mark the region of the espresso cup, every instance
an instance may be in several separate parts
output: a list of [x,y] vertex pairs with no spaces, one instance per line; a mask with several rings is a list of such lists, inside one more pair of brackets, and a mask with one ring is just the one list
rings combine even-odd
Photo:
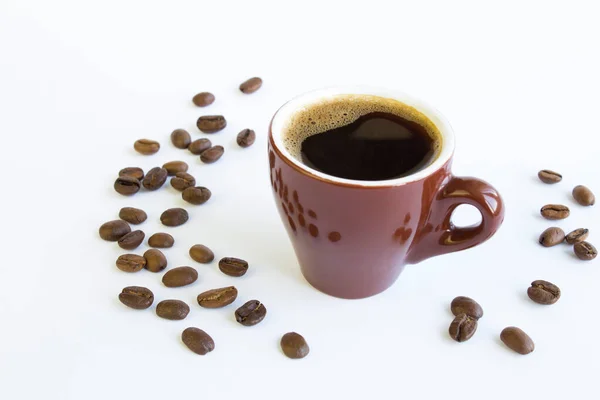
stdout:
[[[269,130],[268,152],[270,172],[270,181],[277,207],[294,249],[302,272],[308,282],[322,292],[341,298],[363,298],[380,293],[392,285],[407,264],[414,264],[434,256],[466,249],[482,243],[494,234],[503,221],[504,209],[502,198],[492,186],[478,178],[454,176],[451,171],[455,142],[453,131],[443,116],[425,103],[401,92],[355,87],[318,90],[296,97],[282,106],[273,117]],[[310,110],[311,105],[322,103],[334,98],[348,95],[367,95],[399,102],[418,111],[434,124],[440,136],[440,147],[436,158],[428,165],[410,175],[398,178],[378,181],[352,180],[329,175],[308,166],[286,149],[284,138],[286,128],[300,110]],[[462,203],[477,207],[483,219],[477,226],[457,227],[451,221],[452,212]]]

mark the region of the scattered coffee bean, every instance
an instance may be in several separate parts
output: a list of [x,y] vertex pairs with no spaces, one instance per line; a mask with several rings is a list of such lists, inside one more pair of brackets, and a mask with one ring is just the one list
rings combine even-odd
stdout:
[[199,155],[203,152],[208,149],[212,146],[212,144],[210,140],[205,138],[201,138],[194,141],[188,146],[188,150],[193,154],[195,155]]
[[224,149],[222,146],[218,145],[210,148],[202,152],[200,156],[201,161],[208,164],[213,163],[220,159],[224,153]]
[[290,332],[283,335],[280,343],[283,353],[288,357],[292,359],[299,359],[303,358],[307,356],[310,350],[308,345],[306,341],[303,336],[295,332]]
[[172,269],[166,272],[163,276],[162,281],[165,286],[170,287],[180,287],[188,285],[196,281],[198,277],[198,273],[194,268],[187,266],[183,266]]
[[119,295],[119,300],[125,305],[131,308],[139,310],[145,309],[149,308],[152,304],[154,300],[154,296],[152,292],[148,289],[144,287],[132,286],[128,286],[130,287],[125,287]]
[[203,204],[210,199],[211,195],[211,191],[205,187],[190,187],[183,190],[182,195],[183,200],[187,201],[187,202],[195,205],[199,205]]
[[195,186],[195,178],[187,172],[177,172],[171,180],[171,186],[175,189],[181,191],[191,187]]
[[533,352],[535,347],[534,343],[530,337],[523,331],[519,328],[515,327],[506,327],[501,333],[500,337],[503,343],[512,350],[520,354],[525,355]]
[[451,311],[456,317],[460,314],[464,313],[473,318],[479,320],[483,315],[483,311],[481,306],[474,300],[468,297],[462,296],[457,296],[451,303]]
[[128,250],[132,250],[138,247],[143,241],[145,236],[144,232],[140,230],[136,230],[129,233],[124,236],[118,240],[118,245],[123,249]]
[[209,115],[207,116],[201,116],[197,121],[197,126],[199,130],[205,133],[215,133],[225,128],[227,124],[226,119],[221,115]]
[[253,77],[242,83],[239,88],[242,93],[246,94],[250,94],[256,92],[262,85],[262,79],[258,77]]
[[595,204],[595,197],[593,193],[592,193],[590,189],[582,185],[578,185],[573,189],[572,194],[574,198],[580,205],[585,206],[590,206]]
[[565,233],[561,228],[557,227],[551,227],[542,232],[539,238],[539,242],[542,246],[547,247],[551,247],[559,244],[563,242],[565,238]]
[[152,272],[159,272],[163,270],[167,267],[167,260],[164,254],[160,250],[154,249],[149,249],[144,253],[145,265],[144,267],[148,270]]
[[219,269],[227,275],[235,277],[241,277],[247,272],[248,268],[248,262],[237,258],[226,257],[219,260]]
[[163,225],[173,227],[179,226],[183,224],[189,220],[189,216],[186,210],[181,208],[172,208],[167,210],[162,213],[160,219]]
[[552,184],[560,182],[562,179],[562,175],[556,172],[549,170],[542,170],[538,172],[538,176],[541,181],[547,184]]
[[167,233],[155,233],[149,238],[148,243],[149,247],[160,248],[171,248],[174,244],[174,237]]
[[215,97],[212,93],[208,92],[202,92],[195,95],[192,100],[195,105],[199,107],[204,107],[209,105],[213,103],[215,99]]
[[182,320],[186,318],[189,313],[190,309],[188,305],[184,302],[179,300],[168,299],[170,300],[164,300],[158,303],[156,307],[156,313],[159,317],[170,320]]
[[458,342],[463,342],[469,340],[474,334],[476,332],[478,323],[476,319],[464,313],[458,314],[452,322],[449,328],[449,333],[452,339]]
[[136,179],[140,181],[144,178],[144,172],[141,168],[137,167],[128,167],[121,169],[119,172],[119,176],[128,176]]
[[598,255],[596,248],[591,244],[585,241],[579,242],[574,245],[574,251],[577,257],[582,260],[593,260]]
[[265,306],[260,301],[256,300],[250,300],[236,310],[235,313],[236,321],[245,326],[252,326],[257,324],[263,320],[266,315],[267,310]]
[[555,285],[549,282],[542,280],[536,280],[531,283],[531,287],[528,288],[527,293],[530,299],[539,304],[550,305],[556,303],[559,299],[561,295],[560,289]]
[[238,133],[237,138],[237,140],[236,138],[237,143],[240,147],[245,148],[249,147],[255,142],[256,134],[255,136],[255,131],[250,129],[245,129]]
[[160,148],[160,144],[154,140],[144,139],[138,139],[134,144],[134,149],[141,154],[146,155],[150,155],[154,154],[158,152]]
[[585,228],[580,228],[570,232],[567,236],[566,234],[566,239],[565,239],[568,244],[574,244],[583,241],[587,238],[589,234],[589,230]]
[[160,188],[165,182],[167,178],[168,174],[167,170],[159,167],[155,167],[148,171],[142,182],[143,185],[147,190],[154,191]]
[[146,261],[144,257],[134,254],[125,254],[120,256],[119,256],[116,262],[116,266],[122,271],[131,273],[139,271],[146,266]]
[[211,263],[214,259],[214,254],[210,248],[201,244],[196,244],[190,248],[189,253],[190,257],[194,260],[200,263]]
[[185,172],[189,169],[188,164],[182,161],[172,161],[164,164],[162,168],[166,169],[169,176],[173,176],[181,172]]
[[115,180],[114,184],[114,188],[117,193],[124,195],[132,195],[136,193],[140,190],[141,184],[139,180],[135,178],[128,176],[120,176]]
[[122,207],[119,213],[119,218],[131,224],[137,225],[143,223],[147,218],[147,214],[143,210],[131,207]]
[[200,355],[204,355],[214,350],[215,344],[212,338],[204,331],[198,328],[193,327],[189,327],[183,331],[182,336],[182,341],[189,349],[195,353]]
[[114,220],[104,223],[99,229],[99,234],[101,238],[107,241],[117,241],[132,230],[130,227],[125,221],[121,220]]
[[238,293],[237,289],[233,286],[209,290],[202,293],[197,296],[197,300],[199,305],[204,308],[220,308],[228,305],[232,303],[236,300]]
[[175,129],[171,134],[171,139],[172,143],[176,148],[183,149],[187,149],[191,142],[191,137],[189,133],[185,130],[183,129]]
[[563,219],[567,218],[570,214],[570,210],[567,206],[555,204],[549,204],[542,207],[540,211],[542,216],[547,219],[552,220],[556,220]]

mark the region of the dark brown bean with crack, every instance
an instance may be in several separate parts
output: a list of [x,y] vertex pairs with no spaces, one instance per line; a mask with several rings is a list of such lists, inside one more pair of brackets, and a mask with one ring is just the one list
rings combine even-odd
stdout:
[[567,206],[556,204],[549,204],[542,207],[540,211],[541,215],[545,218],[551,220],[558,220],[567,218],[570,214],[570,210]]
[[197,244],[190,247],[189,254],[192,259],[200,263],[211,263],[214,259],[214,254],[212,250],[206,246],[201,244]]
[[144,253],[145,265],[144,267],[148,270],[152,272],[159,272],[163,270],[167,267],[167,260],[164,254],[160,250],[154,249],[149,249]]
[[224,149],[222,146],[218,145],[210,148],[201,153],[200,158],[202,162],[210,164],[215,162],[219,160],[222,156],[224,153]]
[[568,244],[573,244],[584,241],[586,240],[589,234],[589,230],[585,228],[581,228],[574,230],[566,235],[565,239]]
[[204,308],[221,308],[226,306],[232,303],[236,300],[238,293],[237,289],[233,286],[228,286],[230,287],[219,288],[206,291],[202,293],[197,296],[197,300],[199,305]]
[[284,334],[280,342],[281,349],[286,356],[292,359],[300,359],[306,357],[309,353],[310,349],[306,341],[303,336],[295,332],[289,332]]
[[122,195],[132,195],[138,192],[141,188],[141,184],[139,180],[135,178],[128,176],[119,176],[115,181],[113,186],[116,192]]
[[174,244],[174,237],[167,233],[155,233],[149,238],[148,243],[149,247],[160,248],[171,248]]
[[143,241],[145,237],[144,231],[138,230],[128,233],[118,240],[118,245],[123,249],[128,250],[132,250],[138,247]]
[[476,319],[464,313],[463,313],[456,316],[449,328],[450,337],[454,340],[458,342],[463,342],[469,340],[476,332],[478,323]]
[[177,190],[182,191],[190,187],[194,187],[196,182],[193,176],[186,172],[180,172],[175,174],[175,176],[171,180],[171,186]]
[[209,200],[211,196],[211,192],[208,188],[204,187],[190,187],[183,190],[182,195],[183,200],[187,202],[195,205],[199,205],[203,204]]
[[563,242],[565,238],[565,233],[561,228],[557,227],[550,227],[545,230],[539,237],[539,242],[542,246],[547,247],[551,247],[559,244]]
[[555,285],[547,281],[541,280],[533,281],[527,291],[528,297],[533,301],[539,304],[546,305],[550,305],[556,303],[559,299],[561,295],[560,289]]
[[167,170],[163,168],[159,167],[155,167],[148,171],[142,182],[143,185],[147,190],[154,191],[160,188],[165,182],[167,178],[168,174]]
[[156,313],[159,317],[170,320],[182,320],[186,318],[189,313],[190,309],[188,305],[184,302],[180,300],[168,299],[170,300],[164,300],[158,303],[156,307]]
[[199,130],[205,133],[215,133],[225,128],[227,124],[226,119],[221,115],[208,115],[206,116],[201,116],[197,121],[197,126]]
[[212,93],[208,92],[202,92],[195,95],[192,100],[195,105],[199,107],[205,107],[213,103],[215,99],[215,97]]
[[132,286],[128,286],[130,287],[125,287],[119,295],[119,300],[125,305],[131,308],[139,310],[145,309],[149,308],[152,304],[154,300],[154,296],[152,292],[148,289],[144,287]]
[[198,273],[194,268],[187,266],[182,266],[170,270],[166,272],[162,279],[163,284],[168,287],[180,287],[188,285],[196,281],[198,277]]
[[147,218],[146,212],[140,209],[132,207],[123,207],[119,212],[119,218],[131,224],[137,225],[143,223]]
[[144,172],[141,168],[137,167],[127,167],[120,170],[118,175],[122,177],[123,176],[128,176],[139,180],[140,182],[144,177]]
[[182,336],[182,341],[189,349],[195,353],[200,355],[204,355],[214,350],[215,346],[214,340],[204,331],[198,328],[193,327],[189,327],[183,331]]
[[199,155],[203,152],[208,149],[212,146],[212,144],[210,140],[205,138],[201,138],[194,141],[188,146],[188,150],[193,154],[195,155]]
[[538,176],[541,181],[547,184],[554,184],[560,182],[562,179],[562,175],[556,172],[549,170],[542,170],[538,172]]
[[503,343],[512,350],[520,354],[525,355],[533,352],[535,347],[534,343],[530,337],[523,331],[519,328],[515,327],[506,327],[501,333],[500,337]]
[[252,326],[257,324],[262,321],[265,317],[267,312],[266,307],[260,301],[256,300],[250,300],[236,310],[235,313],[236,321],[241,324],[245,326]]
[[171,134],[171,141],[173,145],[177,148],[182,149],[187,149],[191,142],[191,137],[189,133],[185,130],[183,129],[175,129]]
[[249,147],[255,142],[256,136],[255,131],[250,129],[245,129],[238,133],[236,140],[237,143],[240,147],[245,148]]
[[160,148],[160,144],[156,141],[148,139],[138,139],[134,144],[134,149],[139,153],[145,155],[150,155],[154,154],[158,152]]
[[573,189],[572,194],[574,198],[580,205],[585,206],[591,206],[595,204],[595,197],[590,189],[582,185],[578,185]]
[[230,257],[224,257],[219,262],[219,269],[227,275],[234,277],[241,277],[247,272],[249,264],[244,260],[236,258]]
[[451,305],[451,312],[456,316],[463,313],[467,314],[473,318],[478,319],[482,318],[483,314],[483,310],[481,306],[474,300],[468,297],[464,296],[458,296],[452,300]]
[[122,220],[114,220],[105,223],[100,226],[99,230],[99,234],[101,238],[107,241],[118,241],[122,237],[131,231],[129,224]]
[[250,94],[256,92],[262,85],[262,79],[258,77],[253,77],[240,84],[239,88],[242,93],[246,94]]
[[139,271],[145,267],[146,261],[144,257],[134,254],[125,254],[118,257],[116,264],[117,268],[122,271],[131,273]]
[[585,241],[579,242],[574,245],[574,252],[577,257],[582,260],[587,261],[595,259],[598,253],[595,247],[591,244]]
[[189,217],[188,213],[185,209],[181,208],[172,208],[168,209],[162,213],[160,219],[163,225],[173,227],[179,226],[183,224],[188,221]]

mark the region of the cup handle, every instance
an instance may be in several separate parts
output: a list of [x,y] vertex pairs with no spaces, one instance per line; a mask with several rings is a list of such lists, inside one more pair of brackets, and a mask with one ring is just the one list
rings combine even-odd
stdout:
[[[489,239],[499,228],[504,218],[504,205],[501,197],[497,190],[486,182],[476,178],[468,177],[451,177],[447,184],[439,191],[422,228],[417,231],[406,261],[413,264],[428,258],[447,253],[463,250],[477,245]],[[461,204],[468,204],[477,208],[483,217],[480,224],[467,227],[456,227],[451,221],[451,216],[454,210]]]

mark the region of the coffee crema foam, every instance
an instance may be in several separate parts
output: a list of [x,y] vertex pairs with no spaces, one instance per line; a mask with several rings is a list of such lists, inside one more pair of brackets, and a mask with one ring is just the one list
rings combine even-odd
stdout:
[[301,152],[302,142],[307,138],[337,128],[351,124],[364,115],[376,112],[382,112],[392,114],[421,125],[433,140],[434,148],[434,160],[439,156],[442,146],[442,136],[436,125],[426,116],[415,108],[397,100],[371,95],[337,95],[308,105],[295,111],[284,126],[282,131],[282,139],[285,149],[298,160],[302,161]]

